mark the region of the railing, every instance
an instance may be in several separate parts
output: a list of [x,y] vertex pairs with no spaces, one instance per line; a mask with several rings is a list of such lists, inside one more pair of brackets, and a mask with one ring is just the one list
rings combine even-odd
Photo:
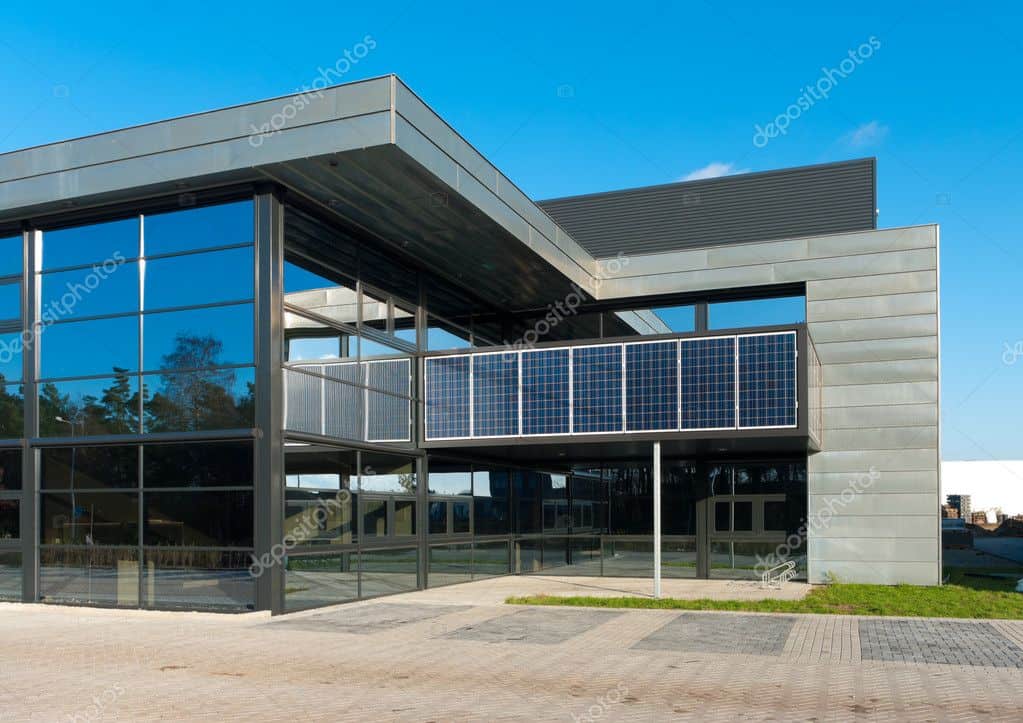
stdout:
[[677,338],[489,352],[475,352],[426,357],[424,372],[426,441],[631,433],[798,428],[797,331],[774,331],[765,333]]

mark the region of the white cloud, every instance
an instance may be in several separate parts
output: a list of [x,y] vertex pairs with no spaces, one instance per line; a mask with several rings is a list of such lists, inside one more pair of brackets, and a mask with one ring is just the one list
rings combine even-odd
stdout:
[[678,180],[687,181],[706,179],[738,174],[748,173],[750,169],[737,169],[732,162],[726,163],[714,161],[703,167],[693,171]]
[[843,137],[844,142],[850,146],[859,148],[879,144],[887,135],[889,130],[888,126],[883,125],[875,120],[867,123],[863,124]]

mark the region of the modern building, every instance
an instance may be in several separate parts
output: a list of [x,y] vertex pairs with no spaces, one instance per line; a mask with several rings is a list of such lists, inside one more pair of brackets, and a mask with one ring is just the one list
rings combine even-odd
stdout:
[[946,497],[948,505],[957,511],[957,516],[968,521],[972,519],[971,515],[972,511],[972,499],[971,495],[959,494],[951,494]]
[[664,577],[749,578],[782,563],[807,579],[936,585],[941,578],[938,459],[938,227],[876,228],[875,160],[861,160],[534,202],[394,76],[0,154],[0,595],[13,600],[155,608],[286,611],[498,575],[533,573],[651,576],[657,561]]

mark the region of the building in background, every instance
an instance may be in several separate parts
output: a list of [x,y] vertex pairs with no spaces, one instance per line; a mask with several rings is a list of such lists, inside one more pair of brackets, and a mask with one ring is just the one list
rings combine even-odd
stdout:
[[947,496],[948,505],[957,511],[957,516],[968,521],[972,519],[972,506],[971,495],[961,494],[952,494]]
[[[0,155],[0,502],[0,595],[13,600],[155,608],[287,611],[493,576],[525,573],[650,576],[659,541],[666,577],[753,578],[772,564],[791,562],[805,579],[937,585],[941,576],[938,445],[938,228],[932,225],[876,230],[876,163],[869,159],[533,202],[395,77],[334,86],[300,107],[290,98],[259,102]],[[663,537],[653,538],[656,491],[661,490]]]

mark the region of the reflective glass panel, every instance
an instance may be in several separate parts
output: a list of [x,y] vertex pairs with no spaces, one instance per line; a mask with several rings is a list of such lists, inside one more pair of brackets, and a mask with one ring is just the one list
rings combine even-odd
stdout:
[[46,490],[134,488],[138,486],[138,447],[133,445],[119,446],[65,447],[40,449],[41,471],[41,488]]
[[251,303],[224,307],[162,313],[146,314],[144,321],[145,334],[144,365],[145,370],[202,368],[227,364],[244,364],[253,362],[253,308]]
[[135,258],[139,256],[139,217],[134,217],[108,222],[47,231],[43,232],[42,253],[42,266],[44,270],[62,267],[91,264],[108,260]]
[[187,250],[254,242],[254,213],[252,200],[236,202],[149,215],[144,218],[145,251],[147,256]]
[[54,319],[61,320],[138,311],[139,307],[139,263],[133,262],[110,264],[106,267],[83,268],[60,272],[40,274],[39,278],[41,283],[41,316],[48,314]]
[[137,316],[55,324],[43,328],[39,339],[41,359],[41,378],[72,377],[114,373],[118,370],[136,370],[138,366],[139,329]]
[[253,247],[242,248],[148,260],[145,269],[145,309],[152,310],[162,308],[205,304],[249,299],[253,298]]
[[139,565],[137,548],[92,547],[50,547],[40,549],[40,598],[47,601],[80,604],[113,605],[128,607],[137,607],[139,600]]
[[20,500],[0,498],[0,541],[18,540],[20,536]]
[[22,601],[22,585],[23,579],[21,559],[21,553],[17,551],[0,550],[0,600],[11,601]]
[[199,551],[157,547],[144,549],[143,583],[144,605],[151,608],[178,608],[222,610],[252,610],[255,606],[255,579],[249,571],[252,560],[248,553],[224,551]]
[[0,275],[12,275],[21,273],[23,268],[23,242],[21,234],[0,238]]
[[0,319],[16,319],[20,318],[21,312],[21,285],[20,281],[16,280],[12,282],[0,284]]
[[255,401],[254,403],[255,373],[252,367],[143,375],[143,381],[145,390],[144,421],[145,432],[200,431],[222,429],[240,429],[254,426]]
[[414,535],[416,531],[415,520],[415,514],[416,504],[414,500],[403,500],[399,499],[394,502],[394,515],[395,535]]
[[360,486],[361,491],[400,493],[414,494],[416,488],[416,478],[414,462],[411,458],[377,453],[368,451],[361,454]]
[[756,326],[781,325],[806,322],[806,299],[802,296],[774,298],[712,303],[708,305],[709,329],[729,329]]
[[16,381],[22,379],[23,347],[24,347],[21,334],[17,333],[0,334],[0,378],[0,383]]
[[145,446],[143,452],[143,486],[147,488],[189,488],[251,486],[253,482],[253,448],[251,442],[215,442],[217,443],[151,444]]
[[44,383],[39,386],[39,434],[45,437],[67,437],[106,434],[139,433],[138,393],[139,383],[137,375],[123,373],[113,378],[107,378]]
[[0,385],[0,438],[11,439],[24,437],[24,409],[23,388],[19,385],[10,385],[4,386]]
[[0,453],[0,492],[20,491],[22,488],[22,455],[21,450],[2,450]]

